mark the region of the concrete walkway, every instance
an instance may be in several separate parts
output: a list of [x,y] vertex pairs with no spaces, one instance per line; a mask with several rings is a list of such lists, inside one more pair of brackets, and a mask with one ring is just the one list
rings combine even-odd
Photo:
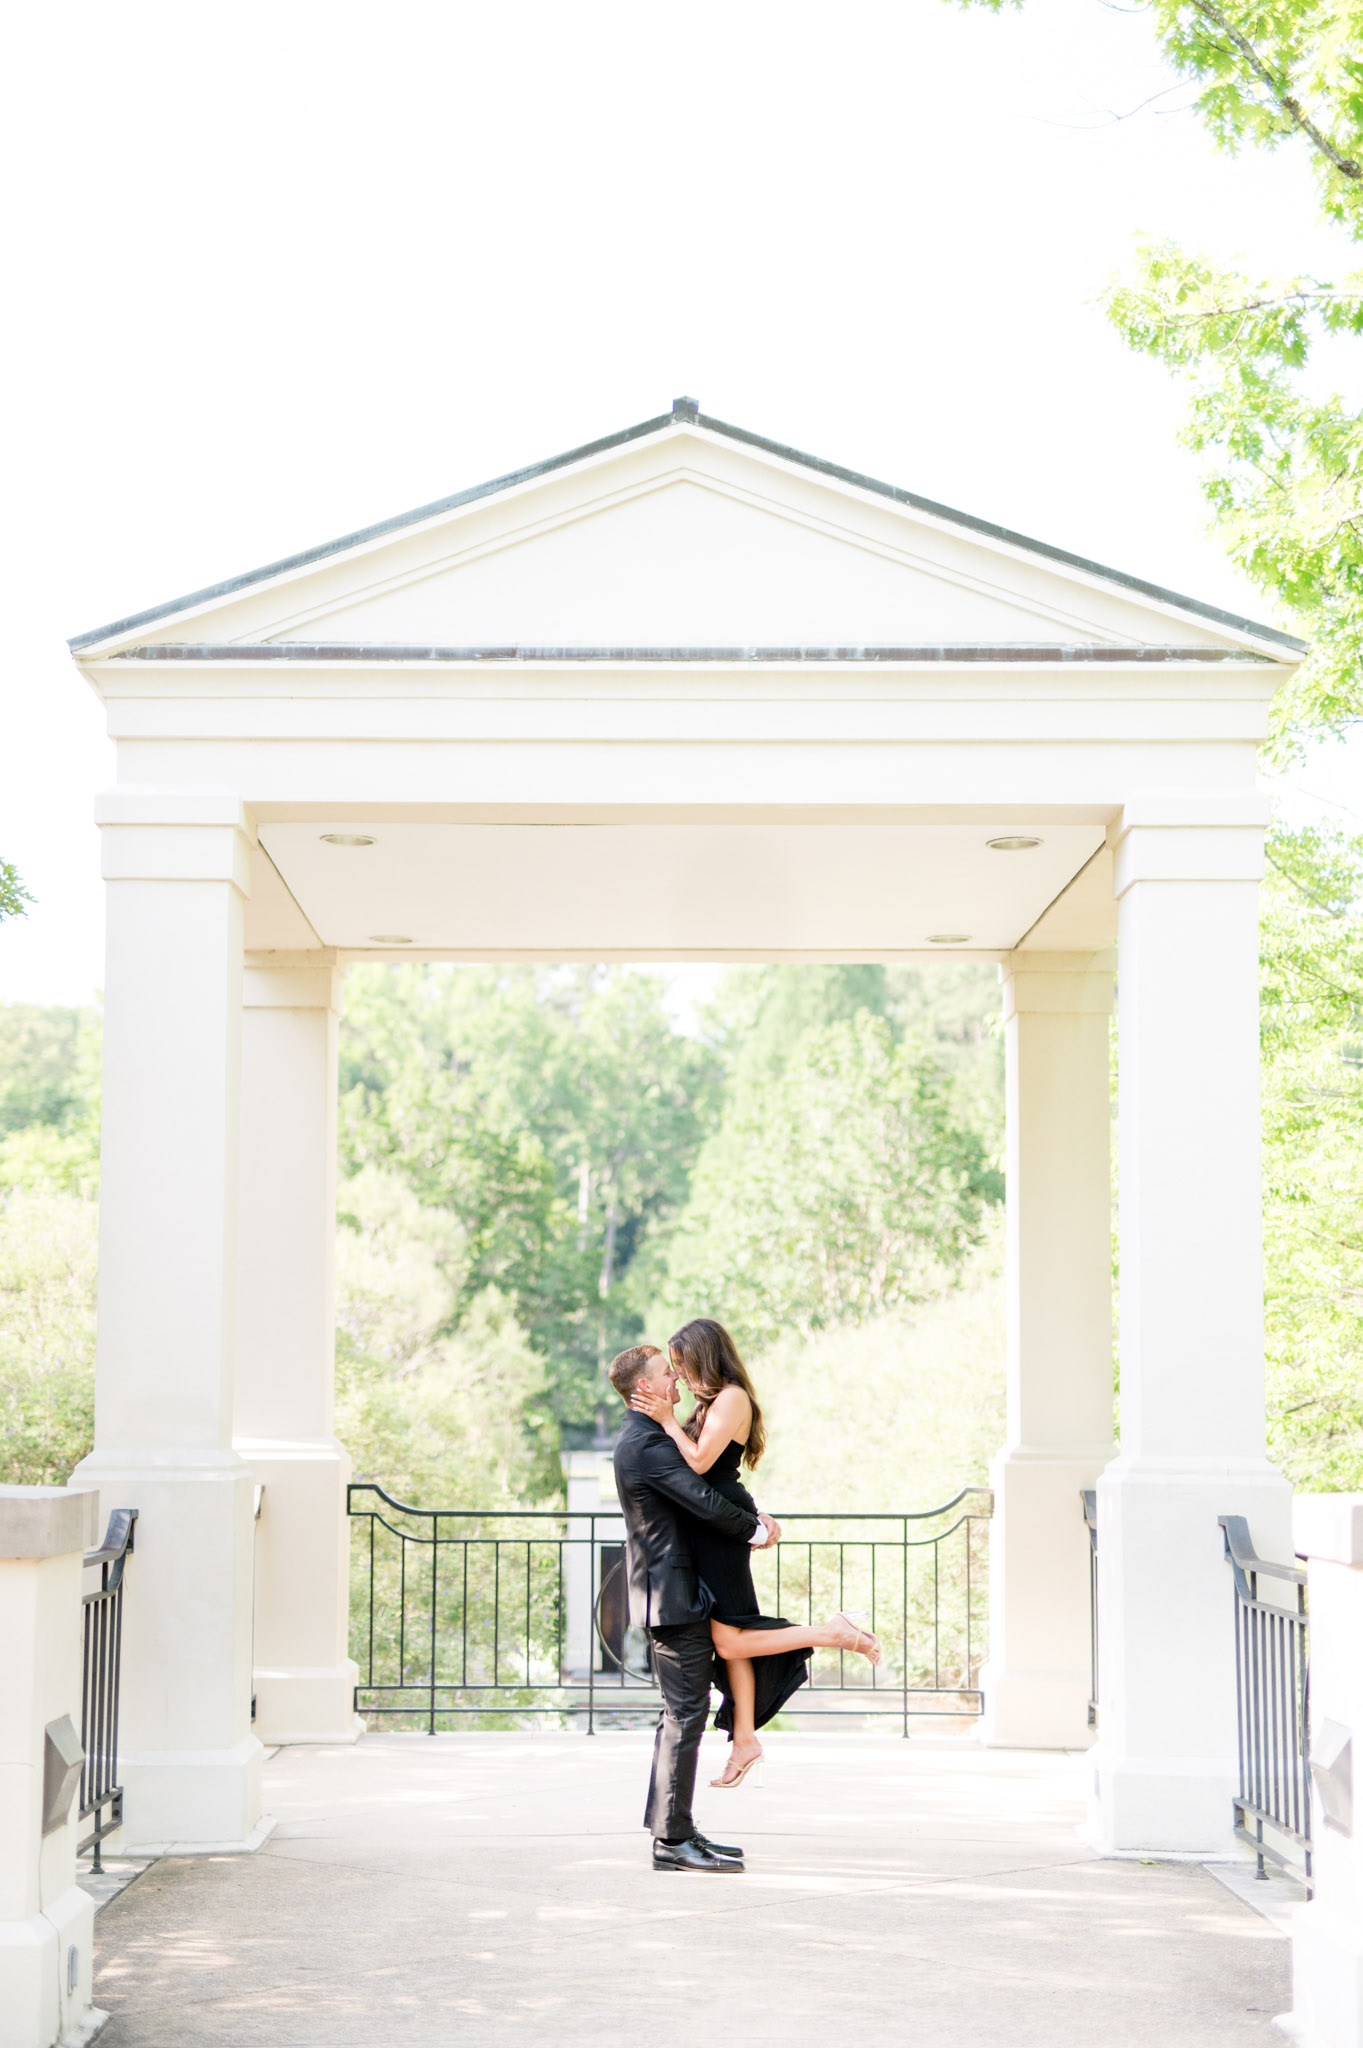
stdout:
[[[736,2048],[834,2048],[857,2040],[907,2048],[1241,2048],[1283,2048],[1272,2019],[1290,2006],[1288,1941],[1202,1867],[1097,1860],[1076,1836],[1087,1769],[1083,1759],[978,1750],[970,1742],[801,1734],[770,1738],[765,1787],[702,1795],[697,1814],[705,1831],[746,1846],[750,1868],[740,1877],[653,1875],[640,1816],[651,1737],[632,1735],[370,1736],[354,1749],[281,1751],[267,1765],[267,1805],[279,1826],[255,1856],[161,1859],[98,1915],[96,2001],[114,2015],[100,2048],[370,2048],[689,2048],[721,2041]],[[708,1776],[722,1764],[722,1738],[707,1738]]]

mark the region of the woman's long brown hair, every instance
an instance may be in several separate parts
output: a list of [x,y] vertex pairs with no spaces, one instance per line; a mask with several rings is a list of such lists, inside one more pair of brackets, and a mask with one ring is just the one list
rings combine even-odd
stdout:
[[751,1469],[757,1465],[765,1450],[765,1430],[761,1411],[747,1371],[728,1332],[715,1320],[703,1318],[690,1321],[669,1340],[669,1351],[698,1398],[695,1411],[683,1428],[693,1441],[698,1441],[707,1411],[724,1386],[736,1385],[746,1394],[751,1406],[751,1425],[742,1460]]

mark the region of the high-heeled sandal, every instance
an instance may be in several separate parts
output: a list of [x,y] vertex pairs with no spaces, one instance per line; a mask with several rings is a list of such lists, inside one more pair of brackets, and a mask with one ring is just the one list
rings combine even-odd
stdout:
[[748,1774],[756,1768],[757,1774],[755,1782],[760,1786],[763,1782],[762,1767],[764,1753],[760,1751],[738,1769],[737,1774],[732,1777],[728,1776],[729,1764],[725,1766],[725,1774],[718,1779],[709,1781],[711,1789],[737,1789],[744,1781]]
[[[834,1616],[834,1623],[842,1622],[854,1631],[856,1639],[850,1648],[852,1653],[865,1655],[872,1666],[878,1666],[882,1660],[882,1650],[877,1637],[869,1631],[864,1629],[844,1610]],[[871,1647],[867,1650],[862,1650],[862,1639]]]

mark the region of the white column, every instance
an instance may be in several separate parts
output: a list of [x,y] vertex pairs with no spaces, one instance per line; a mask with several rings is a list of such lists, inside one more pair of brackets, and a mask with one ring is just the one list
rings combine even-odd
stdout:
[[47,1765],[48,1729],[64,1739],[68,1757],[77,1749],[81,1726],[81,1604],[83,1551],[96,1543],[98,1495],[72,1488],[0,1487],[0,1640],[4,1643],[5,1675],[0,1694],[0,2048],[49,2048],[93,2039],[107,2016],[90,2005],[94,1902],[76,1883],[79,1790]]
[[264,1489],[256,1532],[254,1663],[257,1735],[267,1743],[351,1741],[361,1729],[352,1707],[358,1668],[348,1657],[349,1539],[346,1506],[349,1460],[333,1434],[337,1029],[341,980],[333,953],[249,954],[244,978],[235,1445]]
[[1243,1514],[1261,1556],[1290,1560],[1290,1489],[1265,1457],[1262,1315],[1258,981],[1258,894],[1265,809],[1253,792],[1133,801],[1111,830],[1119,911],[1120,1455],[1099,1481],[1100,1739],[1095,1780],[1094,1833],[1111,1849],[1205,1852],[1229,1845],[1236,1737],[1232,1592],[1218,1515]]
[[241,1843],[258,1823],[261,1747],[249,1729],[252,1475],[231,1447],[242,934],[251,834],[242,807],[228,792],[119,789],[100,799],[107,922],[95,1450],[79,1467],[80,1479],[100,1489],[103,1508],[138,1507],[136,1566],[125,1597],[120,1766],[127,1791],[122,1849],[169,1843]]
[[986,1740],[995,1744],[1063,1748],[1087,1747],[1091,1668],[1089,1540],[1079,1500],[1112,1456],[1113,1367],[1111,1257],[1109,1023],[1112,1005],[1112,953],[1018,953],[1003,968],[1007,1064],[1007,1445],[991,1468],[996,1514],[991,1530],[990,1658],[982,1674]]
[[1293,1919],[1293,2014],[1280,2023],[1303,2048],[1363,2048],[1363,1740],[1363,1492],[1343,1495],[1299,1496],[1294,1504],[1294,1533],[1298,1552],[1308,1559],[1310,1691],[1310,1750],[1313,1776],[1314,1898]]
[[569,1521],[565,1527],[569,1543],[564,1562],[565,1627],[564,1632],[564,1669],[569,1675],[585,1679],[590,1665],[600,1668],[601,1659],[593,1627],[593,1586],[599,1575],[593,1560],[592,1533],[599,1538],[605,1525],[587,1518],[602,1509],[601,1482],[603,1459],[599,1452],[579,1449],[562,1453]]

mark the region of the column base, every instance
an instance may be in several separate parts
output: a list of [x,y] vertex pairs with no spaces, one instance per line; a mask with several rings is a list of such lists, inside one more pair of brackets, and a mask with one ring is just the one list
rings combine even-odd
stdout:
[[[19,1921],[0,1922],[0,2042],[7,2048],[81,2048],[105,2026],[109,2015],[91,2004],[94,1901],[78,1886],[72,1885],[47,1910]],[[76,1952],[75,1989],[68,1990],[68,1955],[73,1947]]]
[[255,1732],[261,1741],[272,1746],[354,1743],[365,1731],[365,1725],[354,1710],[354,1697],[359,1667],[349,1659],[339,1666],[285,1668],[256,1666],[254,1677],[256,1707]]
[[251,1473],[231,1450],[96,1451],[78,1466],[76,1478],[100,1489],[102,1515],[124,1506],[138,1509],[133,1553],[126,1565],[120,1664],[119,1773],[124,1789],[124,1826],[116,1840],[121,1854],[140,1844],[239,1842],[250,1836],[260,1817],[261,1745],[250,1731],[253,1524]]
[[1326,1900],[1317,1899],[1298,1909],[1293,1921],[1293,2012],[1280,2024],[1302,2048],[1357,2048],[1363,2041],[1363,1928],[1332,1913]]
[[348,1455],[335,1439],[283,1440],[237,1437],[236,1447],[263,1489],[256,1531],[254,1652],[255,1734],[270,1745],[352,1742],[361,1731],[353,1707],[358,1668],[348,1656],[349,1584]]
[[182,1849],[220,1850],[249,1847],[261,1821],[262,1743],[250,1734],[231,1749],[219,1751],[120,1752],[119,1770],[124,1789],[125,1826],[111,1839],[111,1853],[120,1857],[165,1853],[170,1844]]
[[1002,1452],[990,1465],[996,1507],[991,1528],[991,1655],[980,1675],[984,1699],[982,1740],[989,1746],[1074,1750],[1088,1748],[1095,1739],[1089,1719],[1091,1684],[1090,1544],[1080,1499],[1114,1454],[1107,1443],[1083,1453],[1052,1454],[1016,1447]]
[[1260,1556],[1292,1561],[1289,1483],[1264,1460],[1228,1461],[1220,1467],[1189,1459],[1118,1458],[1103,1474],[1097,1486],[1100,1648],[1099,1731],[1089,1823],[1090,1840],[1107,1852],[1221,1856],[1241,1854],[1233,1835],[1232,1799],[1238,1784],[1233,1580],[1218,1516],[1244,1515]]
[[1232,1832],[1231,1803],[1238,1784],[1234,1764],[1207,1758],[1109,1759],[1101,1741],[1094,1751],[1086,1837],[1100,1853],[1120,1856],[1162,1852],[1204,1860],[1243,1856]]
[[1090,1749],[1097,1733],[1088,1720],[1088,1676],[1071,1670],[1051,1673],[997,1671],[990,1662],[981,1668],[980,1685],[984,1696],[980,1739],[986,1747],[1046,1749],[1071,1752]]

